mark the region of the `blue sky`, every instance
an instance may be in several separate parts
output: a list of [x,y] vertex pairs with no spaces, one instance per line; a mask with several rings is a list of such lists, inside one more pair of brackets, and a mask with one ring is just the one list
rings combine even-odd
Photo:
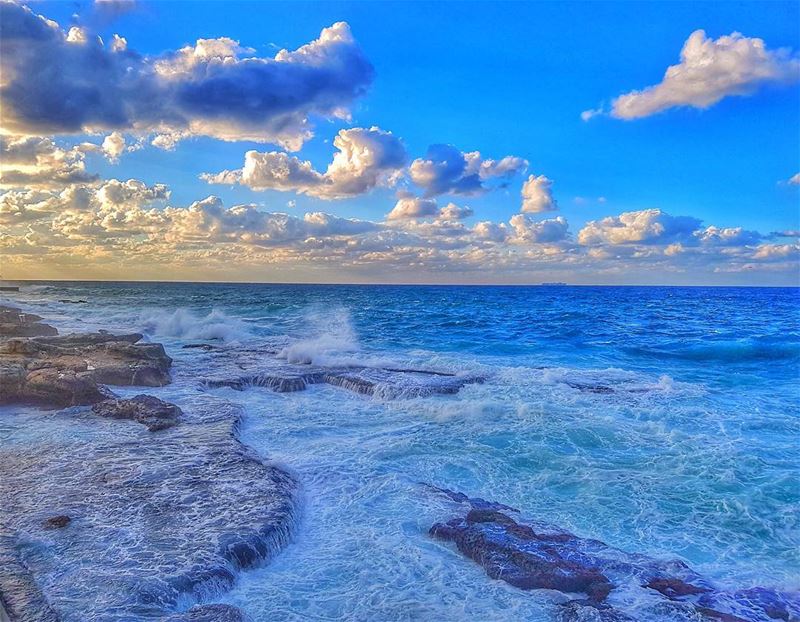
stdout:
[[[588,221],[654,208],[675,216],[692,216],[706,225],[754,230],[763,234],[800,229],[797,186],[787,181],[799,171],[800,92],[794,79],[761,82],[745,96],[730,95],[705,109],[679,105],[642,118],[623,120],[606,114],[584,121],[580,112],[611,104],[616,96],[659,83],[667,67],[678,63],[682,46],[692,32],[703,28],[711,41],[734,32],[763,40],[769,51],[785,48],[797,59],[800,6],[795,2],[746,3],[722,2],[699,3],[429,2],[315,3],[293,2],[136,2],[112,12],[89,3],[37,2],[32,9],[59,23],[64,30],[75,24],[109,42],[114,32],[126,37],[128,48],[156,58],[203,38],[231,37],[260,57],[272,57],[280,47],[293,50],[317,38],[323,28],[344,20],[375,73],[365,94],[349,104],[351,119],[313,117],[314,135],[294,154],[323,172],[334,154],[332,140],[340,129],[377,126],[402,139],[410,160],[423,157],[430,144],[443,143],[496,160],[511,154],[529,161],[526,172],[479,196],[441,196],[440,206],[451,200],[475,210],[466,223],[484,221],[505,222],[520,211],[520,189],[528,174],[546,175],[559,210],[535,218],[564,216],[574,239]],[[110,163],[99,153],[86,153],[86,168],[101,177],[167,184],[171,190],[170,205],[184,206],[213,193],[228,206],[247,202],[267,211],[323,212],[350,219],[382,222],[407,184],[380,185],[368,192],[338,200],[324,200],[294,192],[252,189],[240,184],[205,184],[198,175],[242,167],[244,152],[281,150],[273,144],[246,140],[226,142],[212,136],[192,135],[179,142],[172,152],[146,145]],[[783,283],[797,282],[796,254],[789,253],[790,262],[767,278]],[[98,140],[94,131],[53,135],[57,141]],[[631,266],[628,272],[636,283],[648,269]],[[540,275],[533,269],[518,275],[524,281]],[[429,281],[449,280],[432,272]],[[375,267],[374,278],[382,281],[381,267]]]

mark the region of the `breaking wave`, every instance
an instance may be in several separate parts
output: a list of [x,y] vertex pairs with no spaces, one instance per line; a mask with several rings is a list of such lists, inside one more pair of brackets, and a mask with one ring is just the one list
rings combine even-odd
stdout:
[[216,309],[204,316],[193,313],[181,307],[173,311],[159,310],[152,310],[142,313],[140,317],[140,323],[143,327],[143,331],[149,336],[168,337],[190,340],[217,340],[226,342],[242,340],[252,335],[244,322]]
[[316,309],[306,313],[307,330],[310,336],[296,341],[282,349],[277,357],[294,364],[310,364],[327,366],[334,365],[360,364],[360,359],[353,355],[359,354],[361,347],[356,332],[352,324],[350,313],[345,309],[337,309],[330,312],[324,312]]

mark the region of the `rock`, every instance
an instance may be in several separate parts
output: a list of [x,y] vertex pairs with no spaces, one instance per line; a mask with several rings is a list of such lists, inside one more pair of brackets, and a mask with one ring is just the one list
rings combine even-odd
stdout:
[[124,386],[161,386],[170,382],[169,370],[172,361],[160,344],[139,344],[142,334],[115,335],[105,332],[29,338],[15,338],[0,342],[0,383],[3,387],[0,403],[27,403],[61,407],[96,403],[114,396],[100,385],[105,384]]
[[[695,622],[699,619],[721,622],[743,622],[800,621],[800,595],[758,587],[733,592],[718,588],[680,561],[663,561],[621,551],[596,540],[588,540],[541,522],[516,520],[497,508],[497,504],[433,486],[425,485],[466,509],[466,516],[431,526],[430,535],[454,543],[461,552],[481,565],[489,576],[523,589],[553,588],[569,596],[576,591],[586,594],[586,599],[573,599],[559,606],[559,617],[566,622],[580,621],[621,622],[631,620],[666,619],[687,622]],[[617,585],[624,586],[615,602],[633,603],[634,611],[620,611],[618,603],[611,607],[606,598]],[[631,594],[638,584],[644,592],[640,595]]]
[[177,424],[182,413],[181,409],[177,406],[148,395],[138,395],[130,399],[113,399],[100,402],[92,405],[92,411],[99,416],[120,419],[129,419],[145,425],[151,431],[156,431],[166,429]]
[[47,519],[44,523],[44,527],[47,529],[58,529],[66,527],[71,522],[71,518],[66,515],[59,515]]
[[41,323],[42,318],[34,314],[27,314],[16,308],[0,305],[0,338],[15,337],[28,337],[58,335],[58,330],[47,324]]
[[[55,611],[55,620],[151,620],[232,621],[241,619],[237,610],[218,605],[201,605],[184,613],[176,613],[183,604],[201,601],[231,587],[242,570],[266,562],[289,542],[296,515],[296,481],[288,474],[258,457],[236,438],[241,409],[232,403],[200,394],[184,414],[185,423],[159,432],[157,441],[140,425],[99,425],[89,409],[75,409],[58,417],[38,412],[4,415],[4,430],[34,429],[38,433],[22,444],[0,443],[0,498],[3,504],[0,525],[0,594],[14,599],[14,622],[47,620],[42,611]],[[63,534],[46,528],[42,520],[54,512],[75,517]]]
[[701,594],[711,591],[707,588],[695,586],[676,578],[654,578],[642,587],[653,589],[670,598],[679,598],[684,596]]
[[240,390],[250,387],[262,387],[277,392],[292,392],[305,390],[309,385],[320,384],[327,384],[338,387],[363,395],[379,397],[385,399],[421,397],[442,394],[454,394],[468,384],[484,382],[484,377],[470,374],[454,374],[425,370],[362,367],[328,368],[318,366],[282,365],[264,372],[253,373],[233,378],[205,379],[203,385],[210,388],[229,387]]
[[[19,390],[16,394],[8,390],[4,391],[3,401],[62,406],[69,406],[94,403],[109,398],[110,393],[98,385],[90,373],[56,368],[43,368],[33,370],[27,373]],[[0,381],[5,388],[4,378],[0,375]]]
[[244,622],[246,618],[240,609],[231,605],[223,604],[207,604],[205,605],[197,605],[183,613],[173,615],[165,618],[165,622]]
[[584,566],[563,556],[553,545],[553,538],[546,534],[538,534],[529,526],[519,524],[508,515],[498,511],[471,509],[464,519],[454,519],[445,524],[435,524],[430,530],[431,535],[440,539],[453,541],[461,552],[481,565],[490,577],[502,580],[520,589],[552,589],[567,593],[584,593],[591,602],[602,603],[613,587],[611,581],[597,569]]

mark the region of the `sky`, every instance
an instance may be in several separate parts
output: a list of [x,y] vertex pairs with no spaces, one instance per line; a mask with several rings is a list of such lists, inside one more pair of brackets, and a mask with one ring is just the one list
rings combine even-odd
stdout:
[[673,284],[688,285],[799,285],[800,277],[800,5],[796,2],[583,2],[145,2],[141,0],[98,0],[79,2],[0,2],[0,272],[5,279],[101,279],[277,282]]

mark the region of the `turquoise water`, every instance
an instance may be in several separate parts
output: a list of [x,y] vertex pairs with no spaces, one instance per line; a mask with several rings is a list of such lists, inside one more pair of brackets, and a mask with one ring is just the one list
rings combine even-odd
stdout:
[[[800,293],[799,289],[583,287],[449,287],[36,283],[4,298],[53,320],[61,330],[96,328],[142,331],[164,344],[175,359],[175,383],[154,393],[186,403],[199,389],[200,377],[225,375],[278,354],[291,362],[417,367],[485,374],[486,383],[466,386],[456,395],[387,400],[364,397],[324,384],[299,393],[278,394],[262,389],[212,391],[245,407],[244,441],[297,476],[302,485],[301,518],[293,541],[271,564],[242,575],[234,590],[220,597],[243,608],[256,619],[316,620],[551,619],[554,597],[546,593],[526,593],[486,577],[480,567],[426,534],[432,523],[448,517],[441,502],[419,485],[424,482],[517,506],[524,514],[622,549],[665,559],[679,558],[723,587],[769,586],[792,590],[800,587],[800,451]],[[200,341],[221,347],[209,353],[180,346]]]

